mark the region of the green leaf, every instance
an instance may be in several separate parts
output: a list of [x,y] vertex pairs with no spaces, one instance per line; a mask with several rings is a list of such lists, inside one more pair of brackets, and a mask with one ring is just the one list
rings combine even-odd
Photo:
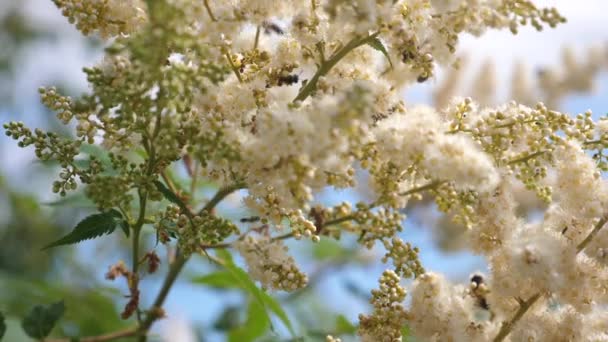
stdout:
[[189,215],[190,211],[186,205],[182,200],[181,198],[180,198],[169,189],[161,182],[157,180],[153,182],[159,192],[161,192],[166,199],[171,202],[179,206],[185,214]]
[[42,203],[42,204],[53,207],[58,206],[64,206],[74,208],[95,208],[96,206],[82,191],[77,193],[73,193],[62,197],[57,200],[49,202]]
[[337,335],[348,334],[355,334],[357,330],[357,327],[353,324],[343,315],[338,315],[336,318],[335,325],[335,329],[334,333]]
[[111,169],[112,165],[111,160],[107,151],[102,148],[98,145],[92,144],[82,144],[80,147],[80,152],[96,157],[101,163],[103,167],[107,169]]
[[59,301],[48,306],[44,306],[38,305],[34,307],[22,321],[21,324],[23,329],[29,337],[37,339],[42,339],[47,337],[57,322],[63,315],[65,311],[65,306],[63,301]]
[[115,230],[117,225],[120,225],[123,230],[128,237],[128,226],[122,217],[121,213],[114,209],[109,210],[111,211],[91,215],[80,221],[70,233],[58,240],[44,247],[43,250],[62,245],[74,244],[86,240],[92,239],[106,234],[110,234]]
[[207,285],[216,288],[225,289],[229,289],[240,288],[239,284],[231,273],[227,271],[218,271],[197,277],[193,277],[191,280],[193,283]]
[[[253,296],[262,306],[267,307],[280,318],[292,335],[295,336],[295,332],[291,323],[286,314],[281,307],[280,304],[266,293],[257,287],[257,286],[245,271],[231,262],[225,264],[226,269],[232,274],[244,290]],[[265,316],[271,325],[270,317],[265,310]]]
[[367,41],[367,44],[376,50],[382,52],[389,62],[389,63],[392,69],[393,65],[387,50],[386,48],[380,39],[376,37],[373,37]]
[[288,329],[292,336],[295,336],[295,331],[290,321],[288,316],[281,306],[279,302],[274,298],[265,292],[263,290],[262,292],[265,302],[267,306],[282,322]]
[[2,338],[4,335],[6,331],[6,327],[5,318],[1,311],[0,314],[0,340],[2,340]]
[[227,263],[234,265],[234,260],[233,262],[232,254],[226,249],[221,248],[216,250],[216,256]]
[[335,240],[324,237],[321,240],[314,244],[313,251],[313,255],[315,259],[320,260],[334,260],[338,259],[346,254],[345,249]]
[[270,326],[270,321],[264,317],[266,313],[264,306],[256,300],[250,298],[247,314],[247,319],[243,325],[230,331],[228,335],[228,342],[250,342],[254,341],[265,333]]
[[415,340],[415,339],[411,334],[409,327],[409,326],[406,325],[402,327],[401,332],[402,336],[402,340],[405,342],[414,342]]
[[237,328],[240,324],[239,315],[241,308],[238,306],[231,305],[226,307],[218,317],[213,324],[213,328],[216,330],[225,331],[231,330]]

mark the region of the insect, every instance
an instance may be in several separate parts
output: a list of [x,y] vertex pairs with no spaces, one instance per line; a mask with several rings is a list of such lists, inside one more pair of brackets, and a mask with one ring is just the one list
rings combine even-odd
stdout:
[[262,25],[264,29],[264,33],[266,34],[275,33],[281,35],[285,34],[284,33],[283,29],[275,23],[267,21],[264,21]]
[[477,305],[481,308],[485,310],[489,310],[490,308],[485,296],[487,292],[487,288],[485,286],[483,276],[478,274],[476,274],[471,277],[471,290],[473,295],[477,301]]
[[280,76],[279,75],[277,84],[278,86],[287,85],[291,85],[297,83],[299,80],[299,76],[296,74],[289,74],[285,76]]
[[249,217],[244,217],[240,219],[240,222],[243,223],[251,223],[256,222],[260,220],[260,217],[258,216],[253,216]]
[[417,79],[418,84],[419,83],[422,83],[426,81],[429,77],[428,73],[424,73],[420,75],[419,75]]

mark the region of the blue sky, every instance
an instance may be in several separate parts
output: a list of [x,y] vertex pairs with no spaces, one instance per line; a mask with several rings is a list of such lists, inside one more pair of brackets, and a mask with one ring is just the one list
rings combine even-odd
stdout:
[[[490,32],[479,39],[469,36],[463,37],[460,51],[466,51],[470,58],[470,65],[476,65],[489,57],[496,63],[500,97],[506,99],[512,67],[515,59],[525,61],[533,71],[536,67],[559,64],[561,47],[568,45],[574,47],[580,56],[584,55],[586,47],[595,44],[608,44],[608,26],[604,23],[608,7],[608,1],[600,0],[573,1],[569,0],[539,1],[555,6],[569,19],[568,23],[556,29],[539,33],[532,30],[523,30],[516,38],[507,32]],[[50,0],[29,0],[26,5],[28,11],[42,27],[52,27],[63,32],[63,37],[54,42],[41,43],[22,53],[18,79],[10,87],[18,99],[15,109],[1,114],[2,121],[22,120],[33,127],[41,123],[36,117],[42,115],[37,98],[37,87],[62,80],[73,90],[86,91],[85,77],[81,71],[82,66],[94,64],[100,57],[100,52],[84,49],[85,42],[59,14]],[[471,272],[485,268],[483,259],[464,253],[444,253],[435,246],[429,229],[406,223],[404,237],[422,249],[421,258],[426,269],[446,273],[451,279],[463,281]],[[217,300],[217,294],[182,282],[177,285],[168,303],[167,311],[184,320],[167,320],[159,325],[159,331],[192,320],[208,320],[217,313],[224,301],[237,301],[239,296],[230,296]],[[335,303],[337,308],[342,307],[349,317],[354,320],[358,312],[366,308],[363,304],[354,302],[340,290],[340,279],[348,278],[360,283],[366,289],[373,288],[384,266],[378,265],[365,269],[345,268],[321,284],[324,298]],[[31,180],[21,171],[32,162],[34,151],[17,149],[14,143],[5,138],[0,138],[0,162],[10,181],[22,184],[29,182],[31,189],[49,189],[39,192],[43,201],[55,198],[44,180]],[[572,96],[566,99],[561,109],[567,112],[578,113],[591,108],[596,116],[605,114],[608,110],[608,76],[605,71],[597,79],[597,86],[594,94]],[[438,81],[416,86],[406,92],[407,104],[429,103],[430,92],[441,77],[441,73]],[[148,293],[155,293],[159,283],[151,283]],[[8,3],[0,0],[0,14]],[[204,266],[197,265],[189,270],[198,269]],[[88,250],[87,244],[83,244],[83,251]],[[100,277],[105,271],[105,266],[100,272]],[[187,336],[180,341],[188,342]]]

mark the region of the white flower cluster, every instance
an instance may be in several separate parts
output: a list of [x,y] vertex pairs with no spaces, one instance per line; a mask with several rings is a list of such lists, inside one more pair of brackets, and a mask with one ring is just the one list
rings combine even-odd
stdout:
[[416,336],[426,341],[490,341],[496,328],[496,324],[488,321],[477,320],[475,314],[478,309],[476,298],[464,287],[451,285],[440,275],[432,273],[427,273],[418,278],[414,283],[411,292],[412,301],[407,322]]
[[236,248],[243,257],[247,265],[249,273],[252,278],[260,282],[264,288],[269,288],[275,290],[292,291],[305,287],[308,281],[307,276],[298,269],[293,258],[287,254],[288,248],[279,240],[272,241],[268,236],[257,239],[251,236],[247,236],[236,243]]
[[374,308],[372,315],[367,316],[362,314],[359,316],[360,324],[359,334],[363,342],[371,342],[375,341],[390,342],[401,341],[401,330],[405,322],[407,315],[402,303],[405,298],[406,292],[399,284],[400,277],[394,272],[390,270],[385,270],[379,280],[380,286],[379,290],[372,290],[372,298],[370,302]]
[[53,0],[57,7],[61,9],[63,15],[67,17],[71,23],[75,23],[76,27],[86,35],[97,31],[102,38],[107,38],[123,34],[128,34],[134,32],[144,24],[147,18],[144,1],[138,0]]
[[495,188],[498,182],[499,176],[492,160],[469,138],[465,136],[446,133],[448,129],[447,122],[441,120],[437,113],[430,108],[422,107],[413,109],[405,114],[392,116],[379,122],[373,132],[376,138],[380,157],[389,160],[403,170],[418,161],[428,177],[435,179],[448,180],[453,182],[460,189],[473,189],[483,192],[489,191]]
[[[146,195],[167,166],[182,157],[197,161],[202,174],[221,185],[248,189],[244,203],[263,221],[262,238],[242,234],[234,245],[246,261],[251,276],[266,288],[291,291],[304,287],[309,279],[295,265],[281,238],[306,236],[318,241],[321,234],[339,238],[341,232],[354,232],[363,246],[370,248],[379,241],[388,249],[383,261],[392,260],[395,269],[384,272],[372,297],[373,314],[360,316],[360,335],[364,341],[400,341],[402,326],[407,323],[418,338],[439,341],[501,341],[506,338],[556,340],[554,325],[564,326],[569,340],[603,339],[600,309],[608,304],[608,232],[600,230],[608,218],[608,189],[600,171],[608,169],[603,150],[608,147],[607,121],[593,122],[590,112],[573,118],[539,104],[533,108],[513,103],[496,108],[481,108],[469,99],[453,103],[444,110],[406,105],[400,96],[406,86],[433,78],[435,65],[451,62],[461,32],[480,34],[488,28],[508,28],[516,32],[519,25],[552,26],[564,21],[554,9],[540,9],[528,0],[269,1],[255,0],[212,1],[160,0],[146,2],[101,0],[89,2],[54,0],[82,31],[117,37],[101,67],[86,70],[95,91],[82,110],[72,101],[49,91],[44,101],[67,121],[76,116],[79,136],[89,138],[99,131],[106,147],[124,150],[139,143],[147,152],[141,178],[126,179],[120,185]],[[402,209],[426,191],[440,208],[466,226],[466,247],[486,257],[491,268],[486,284],[474,276],[471,287],[452,286],[439,275],[424,273],[416,248],[397,238],[403,220]],[[329,187],[344,188],[356,186],[355,168],[368,172],[376,198],[371,204],[341,205],[337,211],[316,206],[315,195]],[[517,201],[526,190],[541,199],[544,218],[536,223],[519,214]],[[44,149],[56,143],[56,139],[8,124],[9,135]],[[193,239],[195,245],[227,246],[223,239],[237,234],[232,224],[210,235]],[[400,284],[401,278],[415,276],[409,312],[404,307],[405,290]],[[273,237],[268,227],[278,227],[289,221],[292,232]],[[212,227],[221,220],[211,211],[204,218]]]

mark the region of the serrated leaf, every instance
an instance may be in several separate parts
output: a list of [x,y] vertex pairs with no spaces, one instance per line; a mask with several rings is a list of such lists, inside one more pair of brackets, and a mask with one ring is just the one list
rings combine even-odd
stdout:
[[390,56],[386,48],[380,39],[376,37],[374,37],[367,41],[367,44],[376,50],[380,51],[387,59],[388,60],[391,67],[392,69],[393,65]]
[[[86,240],[92,239],[104,235],[111,234],[119,224],[125,231],[124,224],[127,224],[122,217],[121,213],[114,209],[107,212],[90,215],[78,223],[75,228],[71,232],[60,239],[44,247],[43,250],[62,245],[74,244]],[[128,235],[128,231],[124,233]]]
[[65,311],[65,306],[63,301],[61,301],[45,306],[39,305],[35,306],[21,322],[22,328],[29,337],[37,339],[43,339],[48,336],[58,320],[62,317]]
[[201,284],[216,288],[223,289],[229,289],[240,288],[239,284],[231,273],[227,271],[219,271],[196,277],[191,279],[192,283]]
[[228,335],[228,342],[250,342],[254,341],[265,333],[270,326],[270,322],[264,318],[265,312],[264,306],[256,300],[252,299],[249,302],[246,321],[243,325],[230,331]]
[[6,331],[6,324],[4,315],[0,311],[0,341],[1,341]]
[[189,215],[190,211],[186,205],[182,200],[181,198],[180,198],[169,189],[161,182],[157,180],[153,182],[159,192],[161,192],[166,199],[171,202],[179,206],[186,215]]
[[347,334],[355,334],[357,330],[357,327],[353,324],[343,315],[339,315],[336,317],[335,324],[335,331],[334,331],[336,335]]

